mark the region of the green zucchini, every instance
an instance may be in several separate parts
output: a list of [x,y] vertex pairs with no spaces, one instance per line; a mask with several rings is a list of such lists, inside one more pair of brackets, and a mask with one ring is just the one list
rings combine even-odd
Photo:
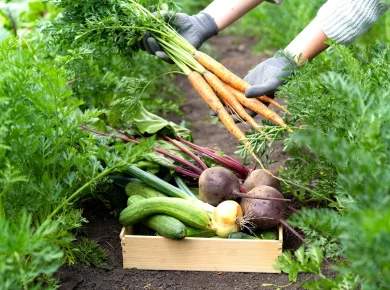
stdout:
[[127,206],[129,206],[134,203],[138,201],[143,200],[146,198],[140,195],[132,195],[128,198],[127,202]]
[[[140,223],[155,231],[160,235],[172,239],[182,239],[186,237],[187,230],[185,225],[179,220],[173,217],[166,215],[161,214],[157,214],[148,217],[140,221],[142,222]],[[145,200],[145,198],[141,196],[137,195],[133,195],[128,198],[127,206],[129,206],[140,200]]]
[[252,236],[242,232],[234,232],[229,234],[228,239],[252,239],[257,240],[259,239],[254,236]]
[[137,195],[138,195],[142,196],[146,198],[155,197],[167,197],[167,196],[154,188],[140,181],[133,181],[126,184],[125,191],[128,196]]
[[272,240],[277,240],[278,238],[277,233],[275,232],[263,232],[260,236],[261,239]]
[[209,223],[209,218],[207,212],[199,205],[191,201],[179,198],[157,197],[156,197],[138,201],[125,208],[120,214],[119,220],[122,225],[129,226],[134,224],[149,216],[156,214],[165,214],[176,218],[194,228],[206,228]]
[[187,237],[200,237],[207,238],[214,237],[216,232],[208,228],[195,228],[187,226],[186,228],[187,230]]
[[131,165],[127,167],[127,172],[134,177],[137,178],[146,184],[171,197],[181,198],[186,199],[194,199],[188,195],[184,192],[178,188],[163,180],[158,177],[135,166]]
[[185,239],[187,232],[186,226],[179,220],[171,216],[162,214],[157,214],[148,217],[141,221],[142,224],[154,230],[159,234],[164,237],[172,239]]

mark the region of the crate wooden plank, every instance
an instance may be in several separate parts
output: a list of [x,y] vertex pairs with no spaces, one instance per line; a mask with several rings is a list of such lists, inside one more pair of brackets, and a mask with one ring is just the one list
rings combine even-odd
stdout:
[[279,240],[237,240],[205,238],[186,238],[183,240],[173,240],[160,237],[131,235],[131,228],[124,228],[120,234],[123,254],[123,268],[131,268],[157,270],[175,270],[218,271],[251,272],[280,273],[280,271],[273,268],[277,258],[282,254],[282,228],[279,227]]

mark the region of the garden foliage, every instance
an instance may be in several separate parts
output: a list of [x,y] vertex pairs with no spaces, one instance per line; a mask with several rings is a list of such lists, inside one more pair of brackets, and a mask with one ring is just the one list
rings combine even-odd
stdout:
[[[141,35],[127,35],[125,25],[131,25],[120,1],[81,1],[57,0],[58,9],[68,9],[57,18],[58,12],[49,2],[32,1],[22,11],[0,14],[2,27],[1,37],[10,36],[0,42],[0,227],[3,233],[0,242],[0,284],[5,289],[32,289],[57,288],[57,282],[50,276],[64,263],[72,264],[78,261],[94,265],[103,262],[105,255],[93,242],[83,239],[76,241],[76,235],[85,221],[76,198],[94,192],[100,185],[108,183],[107,175],[129,163],[135,163],[151,151],[153,139],[137,147],[107,138],[97,138],[78,128],[82,125],[98,126],[103,119],[107,125],[129,124],[142,113],[141,105],[154,112],[178,111],[179,101],[167,101],[178,94],[178,88],[167,84],[174,82],[172,76],[157,77],[173,69],[145,53],[139,53],[135,45]],[[390,257],[387,246],[390,242],[389,152],[390,140],[390,85],[388,69],[390,58],[389,43],[379,43],[362,49],[360,44],[370,42],[372,38],[388,40],[388,18],[383,17],[360,42],[358,46],[348,48],[335,45],[309,64],[305,64],[277,94],[288,99],[288,108],[294,115],[287,121],[298,128],[292,135],[274,135],[285,142],[285,148],[290,157],[280,174],[287,182],[283,187],[303,205],[300,213],[289,217],[289,223],[303,231],[310,246],[293,253],[284,253],[277,265],[294,281],[298,272],[314,272],[322,278],[304,286],[313,289],[383,289],[389,285]],[[234,30],[261,37],[258,49],[282,48],[307,24],[324,1],[303,1],[288,0],[279,7],[268,4],[261,5],[244,18]],[[335,279],[324,277],[320,267],[324,257],[332,261],[338,274]],[[154,12],[164,7],[160,1],[140,1]],[[257,135],[248,136],[257,148],[262,144]],[[195,10],[199,6],[182,3],[183,9]],[[51,23],[40,22],[38,31],[34,31],[38,21],[54,19]],[[177,9],[174,3],[168,2],[172,9]],[[267,130],[277,130],[271,126]]]
[[[388,76],[388,65],[390,58],[390,46],[385,43],[378,43],[363,50],[354,47],[332,46],[327,53],[301,68],[296,75],[287,85],[280,89],[279,94],[288,98],[288,107],[294,116],[294,122],[302,125],[296,133],[292,134],[287,147],[290,156],[282,175],[288,180],[293,180],[303,186],[311,188],[316,194],[304,192],[302,196],[302,202],[314,199],[322,205],[321,209],[311,208],[302,210],[301,214],[295,214],[288,220],[291,224],[302,229],[311,245],[316,245],[322,248],[328,257],[337,256],[342,257],[342,262],[336,264],[335,268],[341,273],[334,282],[327,279],[313,284],[317,287],[338,286],[342,288],[384,289],[389,283],[390,255],[386,248],[390,240],[390,186],[387,181],[390,177],[389,165],[390,159],[390,116],[388,112],[390,108],[390,82]],[[294,191],[296,187],[292,186],[289,190]]]

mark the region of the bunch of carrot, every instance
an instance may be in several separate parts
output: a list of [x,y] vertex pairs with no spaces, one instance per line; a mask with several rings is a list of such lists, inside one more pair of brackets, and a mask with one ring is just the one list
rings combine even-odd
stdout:
[[[248,122],[254,128],[261,133],[265,134],[257,123],[247,112],[245,108],[249,109],[280,126],[288,128],[284,121],[278,114],[267,107],[262,101],[268,102],[288,112],[274,100],[266,96],[259,96],[259,98],[246,98],[244,92],[250,85],[230,71],[220,63],[211,57],[195,48],[169,25],[162,16],[155,15],[133,0],[130,1],[136,10],[144,16],[152,17],[153,21],[149,22],[145,22],[143,29],[151,33],[154,38],[159,42],[164,51],[188,78],[193,87],[216,114],[230,133],[242,142],[247,149],[251,151],[252,147],[246,139],[245,133],[237,126],[232,117],[225,108],[225,106],[229,108],[244,121]],[[154,25],[149,26],[146,24],[154,22]]]

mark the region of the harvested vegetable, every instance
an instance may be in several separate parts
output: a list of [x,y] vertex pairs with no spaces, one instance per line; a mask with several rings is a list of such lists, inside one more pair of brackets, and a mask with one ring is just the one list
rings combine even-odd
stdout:
[[227,200],[220,203],[215,209],[212,216],[212,220],[211,229],[214,230],[217,235],[222,238],[227,238],[230,233],[237,232],[241,230],[241,226],[243,222],[243,212],[240,205],[236,202],[231,200]]
[[194,228],[186,225],[187,233],[186,237],[192,237],[207,238],[214,237],[215,235],[215,231],[207,227],[208,228]]
[[[255,224],[257,229],[268,229],[277,226],[281,220],[286,209],[286,202],[279,200],[263,200],[248,198],[243,198],[240,203],[244,213],[250,217],[251,222]],[[254,188],[246,194],[249,196],[254,195],[258,195],[262,196],[266,198],[272,198],[283,199],[283,195],[276,189],[269,186],[262,185]]]
[[255,169],[257,170],[253,170],[245,180],[243,187],[248,191],[252,190],[253,188],[257,186],[264,185],[273,187],[279,191],[281,192],[282,191],[280,181],[275,177],[276,173],[274,172],[262,169]]
[[226,200],[235,200],[240,197],[246,198],[261,199],[276,199],[283,202],[287,200],[282,197],[265,196],[261,194],[257,194],[253,192],[249,195],[250,194],[241,193],[240,188],[239,179],[229,170],[223,167],[212,167],[204,170],[199,179],[199,193],[201,200],[209,204],[216,206],[222,202]]
[[166,197],[168,196],[164,194],[158,190],[152,187],[141,181],[130,181],[132,182],[128,182],[125,188],[125,191],[128,196],[137,195],[142,196],[146,198],[155,197]]
[[230,233],[228,236],[229,239],[243,239],[258,240],[258,238],[254,236],[241,232],[232,232],[234,233]]
[[199,205],[192,201],[179,198],[163,197],[155,197],[138,201],[125,208],[120,214],[119,218],[121,225],[130,226],[139,222],[145,218],[155,214],[165,214],[176,218],[188,225],[197,228],[204,228],[208,226],[210,221],[207,212]]
[[[127,28],[136,31],[149,32],[159,43],[164,51],[168,56],[185,74],[195,89],[216,113],[229,132],[241,141],[250,152],[252,151],[249,142],[245,140],[245,136],[235,124],[232,124],[232,118],[226,111],[220,101],[215,99],[216,94],[222,98],[226,98],[226,88],[223,84],[223,80],[228,81],[227,79],[236,79],[229,82],[233,87],[237,87],[241,90],[249,85],[238,77],[233,77],[234,73],[229,73],[229,77],[225,78],[228,70],[223,68],[222,64],[217,65],[214,60],[214,66],[220,68],[212,73],[202,66],[199,60],[202,59],[205,65],[212,62],[212,58],[203,57],[195,48],[166,22],[164,16],[159,14],[153,14],[134,0],[129,0],[129,2],[120,6],[128,14],[135,17],[138,24]],[[265,108],[259,109],[264,117],[284,127],[287,127],[282,118],[259,101]],[[228,104],[234,107],[238,102],[233,100],[234,94],[228,94],[230,100]],[[247,120],[239,113],[246,110],[238,110],[238,113],[243,120]],[[206,86],[205,78],[212,87]],[[241,82],[241,86],[235,84]],[[241,106],[245,106],[241,101]]]
[[[179,220],[171,216],[162,214],[157,214],[148,217],[142,220],[141,219],[141,223],[147,227],[154,230],[160,235],[167,238],[178,240],[185,238],[187,233],[187,229],[185,225]],[[139,195],[131,195],[128,199],[127,206],[130,206],[138,201],[146,199]]]

